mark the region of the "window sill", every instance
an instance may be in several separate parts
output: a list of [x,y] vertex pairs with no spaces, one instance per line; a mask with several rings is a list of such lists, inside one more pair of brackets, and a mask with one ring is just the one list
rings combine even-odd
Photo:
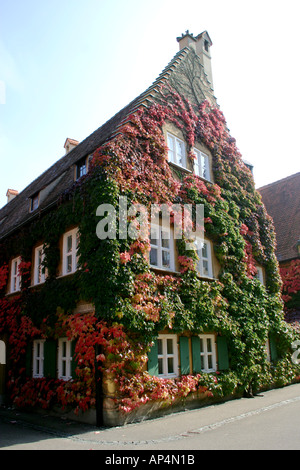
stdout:
[[188,174],[193,174],[193,171],[188,169],[189,168],[184,167],[173,162],[169,161],[169,165],[175,169],[180,170]]

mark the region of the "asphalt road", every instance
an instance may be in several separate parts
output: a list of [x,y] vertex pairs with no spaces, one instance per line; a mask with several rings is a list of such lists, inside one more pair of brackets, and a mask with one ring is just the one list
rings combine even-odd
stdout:
[[[139,465],[137,461],[108,461],[124,455],[131,456],[130,452],[149,451],[149,458],[153,455],[153,461],[147,463],[154,463],[158,451],[170,451],[168,455],[176,455],[181,463],[191,463],[198,455],[196,451],[207,450],[300,450],[300,383],[285,388],[265,392],[254,398],[236,400],[196,410],[177,413],[169,416],[116,428],[98,429],[94,427],[47,417],[28,418],[26,414],[10,410],[0,410],[0,450],[101,450],[104,463],[128,464],[136,469]],[[187,455],[179,454],[189,451],[191,461],[187,462]]]

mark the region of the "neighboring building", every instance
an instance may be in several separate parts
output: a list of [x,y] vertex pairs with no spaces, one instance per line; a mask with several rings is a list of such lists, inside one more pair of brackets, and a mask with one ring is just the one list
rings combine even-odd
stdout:
[[[285,384],[299,376],[299,371],[289,360],[286,346],[294,333],[285,324],[280,300],[280,280],[275,253],[274,227],[255,188],[251,167],[243,161],[214,97],[210,50],[212,43],[207,31],[195,36],[187,32],[178,39],[180,50],[152,85],[111,119],[82,142],[67,139],[65,143],[66,154],[26,188],[12,199],[0,211],[0,399],[21,407],[31,407],[75,409],[81,419],[103,425],[116,425],[158,413],[168,405],[171,411],[181,406],[199,406],[217,399],[248,394],[266,387]],[[189,249],[179,235],[174,203],[182,211],[188,203],[194,210],[197,204],[204,206],[205,234]],[[130,230],[141,228],[135,216],[141,208],[140,203],[150,212],[154,204],[165,204],[165,209],[170,208],[170,225],[160,216],[148,227],[147,236],[135,238]],[[189,224],[195,223],[195,212],[190,212]],[[129,229],[129,237],[124,236],[124,229]],[[120,215],[127,212],[125,223]]]
[[276,255],[278,260],[283,281],[283,291],[286,308],[286,320],[290,323],[295,324],[299,329],[300,313],[300,172],[265,186],[259,189],[263,201],[266,207],[268,214],[272,217],[276,231],[277,245]]

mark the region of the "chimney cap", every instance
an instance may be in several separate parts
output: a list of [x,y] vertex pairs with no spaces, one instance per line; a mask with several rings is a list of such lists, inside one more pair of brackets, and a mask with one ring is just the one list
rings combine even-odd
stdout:
[[66,146],[68,143],[72,145],[77,146],[79,143],[80,142],[74,139],[68,138],[67,138],[64,145],[64,148],[66,148]]
[[16,196],[20,193],[16,190],[10,189],[8,189],[6,195],[8,197],[10,195]]

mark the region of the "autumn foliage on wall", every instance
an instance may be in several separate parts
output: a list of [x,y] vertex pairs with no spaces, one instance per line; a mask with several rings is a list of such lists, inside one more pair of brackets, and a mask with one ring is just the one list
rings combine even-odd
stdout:
[[[55,211],[41,217],[39,221],[24,228],[21,234],[0,246],[0,334],[7,334],[11,356],[9,375],[9,389],[13,403],[24,406],[39,404],[45,408],[57,404],[83,410],[95,405],[96,393],[95,372],[109,375],[118,389],[120,409],[127,412],[150,400],[161,399],[172,402],[176,397],[185,397],[196,391],[215,396],[228,395],[238,388],[246,391],[249,386],[258,388],[273,383],[288,383],[296,375],[287,353],[294,334],[284,322],[281,283],[275,252],[274,228],[255,189],[252,175],[242,160],[234,139],[230,136],[222,112],[205,101],[199,107],[195,107],[169,87],[163,87],[148,107],[137,110],[120,129],[115,137],[95,151],[88,173],[62,195]],[[130,204],[141,203],[150,208],[152,203],[203,204],[206,236],[211,240],[220,268],[219,279],[200,279],[196,269],[197,255],[195,251],[187,251],[182,240],[177,242],[179,273],[155,273],[149,266],[150,240],[99,240],[96,235],[96,209],[101,203],[110,204],[117,208],[120,196],[126,196]],[[171,380],[151,377],[146,370],[148,353],[159,332],[165,329],[177,334],[211,331],[221,334],[228,340],[232,370],[223,373],[190,375]],[[26,370],[24,357],[34,338],[56,339],[65,336],[75,344],[76,376],[68,382],[45,378],[33,379]],[[211,152],[214,184],[192,174],[175,170],[168,161],[168,150],[162,129],[169,122],[181,129],[188,147],[188,159],[194,160],[193,146],[199,141]],[[73,276],[57,279],[56,273],[59,257],[59,240],[68,227],[78,225],[80,234],[79,253],[79,268]],[[30,264],[34,243],[44,239],[48,275],[45,285],[30,289]],[[20,295],[6,297],[9,258],[23,256],[24,281]],[[275,366],[266,360],[265,347],[270,333],[275,334],[280,358]],[[86,314],[75,314],[74,310],[80,300],[93,303],[94,312]],[[255,277],[257,264],[264,266],[267,281],[265,287]]]
[[283,299],[287,310],[292,309],[296,309],[300,310],[300,259],[297,259],[290,262],[288,266],[283,266],[280,268],[280,272],[283,282],[283,290],[282,288],[283,295]]

